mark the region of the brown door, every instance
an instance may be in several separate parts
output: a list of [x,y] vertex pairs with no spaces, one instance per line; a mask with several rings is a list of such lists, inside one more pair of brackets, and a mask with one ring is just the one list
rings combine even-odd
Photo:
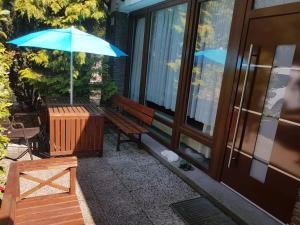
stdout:
[[239,84],[234,104],[234,108],[222,177],[223,182],[268,212],[284,222],[289,222],[300,184],[300,13],[288,15],[251,19],[248,26],[245,51],[240,63]]

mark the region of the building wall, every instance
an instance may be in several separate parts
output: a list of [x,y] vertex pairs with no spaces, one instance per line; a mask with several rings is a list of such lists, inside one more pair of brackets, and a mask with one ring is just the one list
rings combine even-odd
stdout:
[[[107,38],[109,39],[110,43],[114,44],[116,46],[126,53],[127,53],[128,33],[128,14],[115,11],[117,12],[113,12],[110,21],[108,25],[108,31]],[[111,58],[110,61],[110,73],[112,78],[116,83],[118,87],[118,93],[122,95],[125,93],[125,86],[126,82],[125,78],[125,74],[127,59],[127,57],[122,57],[118,58]]]

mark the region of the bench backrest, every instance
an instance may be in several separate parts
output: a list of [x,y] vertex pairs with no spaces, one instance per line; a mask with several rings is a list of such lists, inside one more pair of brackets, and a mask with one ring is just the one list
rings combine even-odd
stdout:
[[[77,163],[77,157],[66,157],[64,158],[55,158],[30,161],[26,161],[12,162],[10,166],[7,179],[7,183],[2,202],[0,212],[0,225],[11,225],[15,224],[16,210],[16,203],[26,197],[38,190],[34,188],[25,192],[25,195],[20,193],[20,176],[26,178],[26,172],[36,171],[57,169],[70,172],[70,184],[68,189],[65,189],[71,194],[75,194],[76,171]],[[47,180],[45,185],[51,185],[51,181]],[[30,177],[37,180],[40,178]],[[56,179],[60,177],[58,175]]]
[[153,121],[155,110],[146,106],[135,102],[130,99],[127,98],[119,95],[115,95],[112,99],[113,104],[117,106],[128,113],[146,124],[151,125]]

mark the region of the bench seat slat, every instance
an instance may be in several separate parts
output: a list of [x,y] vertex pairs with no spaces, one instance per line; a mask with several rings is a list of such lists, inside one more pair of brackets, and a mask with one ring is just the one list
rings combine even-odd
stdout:
[[125,122],[130,126],[134,128],[140,133],[147,133],[148,131],[147,129],[139,125],[133,121],[124,116],[124,115],[121,114],[117,116],[121,117],[119,118],[121,119]]
[[107,110],[108,118],[112,122],[125,133],[128,134],[136,134],[147,133],[148,131],[147,129],[137,124],[131,120],[124,116],[119,113],[115,112],[111,110]]
[[113,115],[117,117],[121,122],[128,126],[134,128],[132,129],[137,130],[138,133],[145,133],[149,131],[145,128],[139,125],[135,122],[125,116],[120,113],[116,112],[113,112]]
[[64,194],[54,196],[50,196],[38,197],[34,199],[27,199],[17,202],[16,217],[16,225],[35,224],[42,224],[46,225],[51,224],[84,224],[83,218],[81,212],[78,200],[76,195]]
[[133,134],[138,132],[138,131],[129,126],[123,121],[115,114],[111,114],[113,113],[111,111],[109,116],[106,117],[110,120],[110,121],[125,133],[128,134]]

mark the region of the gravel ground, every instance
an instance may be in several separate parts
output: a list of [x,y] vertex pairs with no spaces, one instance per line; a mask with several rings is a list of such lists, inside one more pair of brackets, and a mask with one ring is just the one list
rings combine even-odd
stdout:
[[[184,223],[172,210],[169,206],[172,203],[188,199],[199,197],[198,193],[194,192],[190,187],[174,174],[166,168],[144,150],[138,149],[135,144],[127,143],[122,145],[120,153],[115,150],[116,142],[116,135],[112,133],[106,133],[104,140],[104,154],[102,158],[94,157],[80,158],[78,162],[77,177],[77,193],[85,222],[88,225],[98,224],[101,225],[184,225]],[[40,171],[32,173],[42,179],[49,177],[58,171]],[[34,182],[20,180],[22,192],[36,185]],[[9,155],[14,155],[22,149],[23,145],[10,145],[9,150]],[[40,195],[58,192],[50,187],[46,187],[35,193],[35,195]],[[55,182],[67,186],[69,177],[66,175]],[[6,159],[2,162],[8,166],[11,161]],[[28,153],[22,160],[29,159]],[[40,158],[35,155],[35,159]]]

